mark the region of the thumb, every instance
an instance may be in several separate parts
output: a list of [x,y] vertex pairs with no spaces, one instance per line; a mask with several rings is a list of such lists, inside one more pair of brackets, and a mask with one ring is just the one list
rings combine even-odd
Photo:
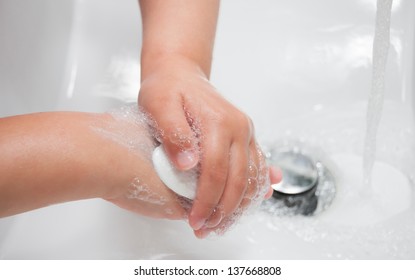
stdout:
[[162,143],[167,155],[172,163],[177,169],[185,171],[191,169],[197,165],[199,161],[198,140],[195,133],[191,127],[190,122],[185,111],[183,110],[167,110],[165,108],[163,113],[170,112],[169,114],[161,114],[157,121],[158,127],[162,132]]
[[269,168],[269,172],[270,182],[271,184],[264,198],[267,199],[268,199],[272,196],[273,192],[273,190],[272,185],[275,184],[279,183],[282,179],[282,172],[280,168],[274,166],[270,166]]
[[271,184],[275,184],[279,183],[282,179],[282,170],[279,168],[274,166],[270,166],[269,168],[269,172],[270,180]]

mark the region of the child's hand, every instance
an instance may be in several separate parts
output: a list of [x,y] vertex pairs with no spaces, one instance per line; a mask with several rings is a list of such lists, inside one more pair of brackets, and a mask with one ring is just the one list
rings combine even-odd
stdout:
[[[125,108],[115,112],[100,121],[96,121],[94,130],[101,141],[107,141],[104,151],[108,151],[108,157],[112,160],[113,164],[109,167],[115,169],[110,178],[117,182],[111,186],[107,186],[105,194],[103,198],[115,204],[120,207],[142,215],[155,218],[178,219],[185,219],[187,215],[186,203],[179,197],[162,183],[153,167],[151,156],[155,146],[155,142],[153,136],[149,130],[148,124],[148,120],[144,114],[138,111],[135,106]],[[102,171],[102,167],[97,169]]]
[[[252,196],[259,193],[265,196],[269,189],[268,170],[260,167],[265,165],[263,157],[255,142],[253,125],[250,118],[223,98],[211,84],[198,66],[185,58],[170,58],[159,60],[143,79],[139,99],[139,103],[156,121],[161,140],[171,161],[178,169],[187,170],[200,165],[200,173],[197,194],[189,216],[189,223],[198,236],[202,237],[207,228],[213,229],[231,218],[238,209],[247,207]],[[257,178],[267,178],[268,182],[259,182],[251,179],[259,174],[264,172],[268,174],[260,174]],[[264,190],[258,190],[261,186]]]
[[30,114],[4,118],[0,118],[0,152],[2,159],[0,163],[0,217],[9,216],[53,204],[83,199],[102,198],[111,201],[119,206],[147,216],[171,219],[185,219],[186,211],[176,194],[165,187],[153,169],[151,156],[154,146],[153,139],[145,122],[140,120],[137,112],[124,111],[117,115],[70,112],[57,112]]

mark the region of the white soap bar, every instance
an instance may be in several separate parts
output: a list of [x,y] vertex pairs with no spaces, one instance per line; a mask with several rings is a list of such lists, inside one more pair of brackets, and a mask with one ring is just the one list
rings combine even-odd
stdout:
[[162,145],[159,145],[153,152],[152,159],[154,167],[158,175],[165,185],[176,193],[182,196],[193,200],[196,196],[197,180],[197,170],[195,169],[190,170],[186,171],[181,171],[174,167],[167,156],[164,149]]

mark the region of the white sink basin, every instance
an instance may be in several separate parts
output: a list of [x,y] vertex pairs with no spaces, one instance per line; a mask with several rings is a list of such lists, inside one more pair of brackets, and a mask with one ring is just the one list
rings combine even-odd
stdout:
[[[224,236],[198,240],[185,222],[155,220],[135,215],[100,200],[89,200],[57,205],[0,220],[0,259],[325,259],[329,258],[374,259],[415,259],[415,215],[414,201],[415,162],[414,103],[415,2],[408,0],[394,1],[384,111],[378,135],[377,161],[373,173],[373,187],[368,196],[361,196],[361,160],[365,128],[367,99],[371,82],[371,56],[376,0],[335,1],[265,0],[252,1],[228,0],[222,2],[214,59],[212,81],[226,97],[249,114],[256,125],[257,136],[266,148],[282,143],[299,143],[311,149],[331,170],[337,182],[337,195],[329,208],[319,215],[310,217],[277,217],[265,209],[244,218]],[[58,1],[48,0],[27,1],[3,0],[0,4],[0,68],[0,116],[47,110],[62,110],[104,111],[136,99],[139,85],[140,16],[136,1],[87,0]]]

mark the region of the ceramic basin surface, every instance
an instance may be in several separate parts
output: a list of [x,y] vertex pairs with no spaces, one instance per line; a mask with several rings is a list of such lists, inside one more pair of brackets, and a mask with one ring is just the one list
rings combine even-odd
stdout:
[[[414,149],[414,36],[415,4],[409,0],[394,1],[391,31],[391,44],[386,74],[385,102],[378,136],[377,160],[374,171],[372,198],[360,196],[361,161],[365,131],[367,99],[371,84],[371,54],[377,1],[369,0],[337,1],[264,0],[254,1],[222,0],[212,71],[212,82],[228,99],[250,115],[256,126],[257,137],[266,149],[279,145],[302,145],[320,157],[331,169],[338,183],[336,198],[327,210],[315,217],[280,217],[264,209],[244,217],[237,225],[223,236],[198,240],[185,222],[154,220],[129,213],[101,200],[88,200],[56,205],[0,220],[0,258],[7,259],[298,259],[350,258],[355,259],[415,259],[414,172],[415,168]],[[140,14],[136,1],[89,0],[53,1],[5,0],[0,2],[0,39],[5,41],[0,46],[0,116],[48,110],[104,111],[136,99],[139,86]]]

